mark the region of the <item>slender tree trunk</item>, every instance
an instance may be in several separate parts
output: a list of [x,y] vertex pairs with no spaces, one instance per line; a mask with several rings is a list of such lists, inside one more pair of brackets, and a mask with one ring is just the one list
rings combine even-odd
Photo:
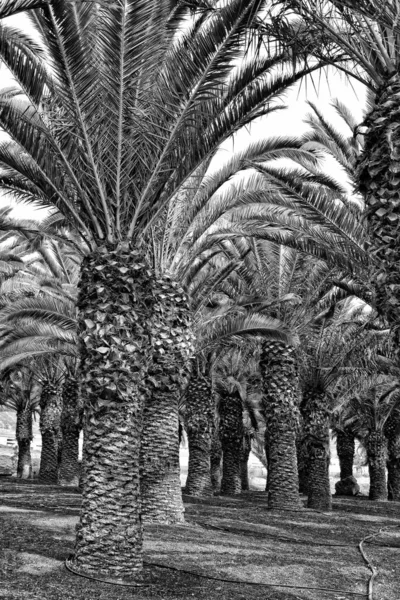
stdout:
[[79,483],[79,437],[82,426],[82,414],[83,408],[78,387],[78,382],[75,376],[69,374],[64,382],[63,391],[63,407],[61,415],[61,425],[62,437],[61,456],[59,470],[59,484],[63,486],[73,486],[78,487]]
[[194,496],[213,496],[213,489],[211,479],[211,467],[210,462],[211,446],[214,424],[215,404],[210,381],[200,374],[192,374],[186,393],[186,427],[188,438],[189,455],[188,470],[188,475],[185,490],[186,494]]
[[187,296],[177,283],[165,276],[153,282],[159,305],[155,307],[152,322],[152,329],[154,333],[154,353],[147,380],[149,393],[146,399],[144,409],[140,464],[141,472],[142,519],[144,523],[158,522],[165,523],[175,523],[184,521],[184,509],[181,490],[179,456],[179,434],[178,403],[188,379],[190,368],[190,359],[194,352],[193,345],[193,335],[191,331],[191,316]]
[[223,464],[221,488],[221,494],[226,495],[233,495],[241,493],[241,450],[243,435],[243,414],[242,401],[238,391],[231,394],[222,394],[220,400],[220,420],[219,427],[223,456]]
[[247,433],[243,437],[240,456],[241,487],[242,491],[248,491],[249,489],[248,463],[251,450],[251,444],[250,437]]
[[143,403],[148,364],[151,360],[151,326],[155,297],[152,286],[153,272],[137,250],[130,250],[122,245],[114,251],[104,247],[83,259],[78,307],[78,329],[81,340],[81,391],[84,404],[84,440],[82,474],[82,502],[75,547],[74,567],[84,574],[118,579],[137,575],[142,569],[142,529],[140,509],[139,453]]
[[30,478],[32,465],[31,460],[31,442],[33,438],[32,431],[32,411],[28,398],[22,409],[17,412],[16,437],[18,444],[18,453],[17,478],[26,479]]
[[220,493],[221,489],[222,473],[222,447],[219,434],[219,423],[214,427],[214,431],[211,444],[211,458],[210,462],[211,474],[211,480],[214,494],[216,495]]
[[332,510],[332,502],[329,475],[330,451],[329,452],[330,442],[329,432],[330,414],[325,391],[320,388],[306,386],[303,392],[303,397],[301,405],[301,411],[303,418],[303,424],[304,440],[307,446],[308,452],[308,500],[307,507],[320,510]]
[[42,447],[39,474],[38,478],[40,482],[48,484],[57,484],[58,478],[58,452],[60,429],[60,422],[62,407],[62,400],[61,391],[59,385],[47,380],[43,385],[40,401],[41,412],[40,417],[40,427],[42,439]]
[[388,436],[388,459],[387,463],[388,479],[388,499],[392,501],[400,501],[400,433],[394,433],[394,435]]
[[400,93],[400,83],[399,72],[387,78],[375,95],[373,108],[365,121],[367,129],[363,135],[365,143],[358,169],[359,188],[364,197],[366,205],[366,223],[374,254],[375,272],[369,274],[370,280],[375,289],[375,305],[379,313],[386,317],[392,332],[396,354],[400,359],[400,248],[398,230],[400,215],[399,194],[399,169],[400,141],[397,130],[398,118],[398,97]]
[[260,363],[264,386],[263,405],[267,424],[269,443],[269,508],[298,508],[300,504],[296,449],[296,433],[299,421],[298,398],[298,385],[297,368],[294,348],[281,342],[275,341],[263,342],[261,359]]
[[366,451],[367,451],[370,480],[369,499],[372,500],[387,500],[388,495],[386,475],[387,443],[385,438],[382,432],[375,431],[370,433],[365,442]]
[[336,438],[336,444],[340,467],[340,479],[342,480],[353,475],[353,467],[355,448],[355,435],[347,431],[337,431]]

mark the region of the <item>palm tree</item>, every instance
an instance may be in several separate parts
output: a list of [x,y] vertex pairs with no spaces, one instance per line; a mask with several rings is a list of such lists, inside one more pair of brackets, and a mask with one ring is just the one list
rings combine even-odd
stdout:
[[[19,192],[36,190],[43,203],[55,205],[79,230],[90,249],[81,266],[78,327],[82,349],[80,365],[85,411],[85,448],[82,509],[75,554],[76,567],[88,573],[102,572],[119,577],[140,571],[142,563],[139,506],[139,455],[140,425],[147,368],[157,347],[158,354],[172,342],[182,355],[191,355],[191,342],[186,332],[170,323],[160,329],[163,287],[170,285],[163,273],[155,272],[151,246],[151,230],[176,191],[229,135],[256,117],[269,112],[268,99],[300,77],[300,72],[312,67],[284,73],[292,58],[286,52],[273,58],[264,56],[237,67],[237,59],[242,58],[250,27],[257,23],[264,4],[261,0],[231,0],[215,10],[207,4],[203,11],[185,3],[118,0],[112,6],[54,0],[51,5],[35,12],[31,19],[40,35],[50,66],[47,70],[40,58],[26,48],[29,63],[17,74],[26,94],[19,97],[3,94],[0,123],[15,141],[1,144],[1,161],[7,168],[2,183],[9,181],[10,171],[19,178]],[[116,505],[120,507],[118,521],[114,519]],[[186,321],[184,305],[182,320]]]
[[4,378],[3,389],[3,405],[16,411],[17,418],[16,427],[16,437],[18,444],[18,452],[17,477],[24,479],[30,478],[32,466],[31,459],[31,443],[33,438],[32,429],[32,422],[33,414],[38,412],[39,399],[37,393],[38,390],[31,372],[25,368],[10,370]]
[[[281,2],[282,11],[281,18],[276,18],[276,34],[284,43],[308,46],[312,53],[320,41],[320,49],[315,55],[337,57],[338,51],[346,59],[339,69],[363,83],[369,91],[368,114],[363,123],[364,146],[357,167],[357,186],[363,195],[366,207],[366,221],[370,238],[370,250],[375,258],[371,281],[375,289],[376,305],[379,312],[387,318],[398,349],[400,340],[399,312],[398,307],[400,303],[398,223],[399,211],[397,195],[399,170],[398,165],[397,113],[399,105],[398,96],[400,89],[399,71],[400,59],[400,44],[397,0],[388,0],[383,3],[377,0],[361,0],[357,3],[350,0],[290,0]],[[310,39],[313,45],[311,50]]]
[[365,385],[351,401],[350,408],[351,414],[348,421],[356,431],[358,437],[362,438],[367,452],[370,480],[369,499],[374,500],[386,500],[388,496],[388,490],[386,474],[387,448],[387,440],[385,436],[385,427],[388,420],[395,410],[397,410],[399,397],[398,392],[398,382],[391,377],[381,375],[365,380]]
[[66,361],[64,366],[65,372],[62,393],[62,409],[60,417],[60,425],[62,437],[62,442],[59,469],[58,470],[58,483],[62,486],[72,486],[77,487],[79,483],[80,468],[79,467],[79,438],[82,428],[83,406],[82,400],[79,390],[79,384],[76,375],[77,368],[76,361]]

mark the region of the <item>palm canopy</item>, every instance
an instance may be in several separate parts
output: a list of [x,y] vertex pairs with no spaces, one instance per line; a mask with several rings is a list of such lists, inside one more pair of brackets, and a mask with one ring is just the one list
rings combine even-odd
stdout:
[[356,2],[352,0],[282,0],[279,4],[279,14],[274,23],[275,33],[280,40],[303,49],[307,48],[315,57],[327,59],[333,63],[339,54],[351,61],[351,69],[347,61],[337,67],[365,84],[371,91],[376,91],[391,74],[398,72],[400,65],[400,28],[398,22],[398,0],[360,0]]
[[[1,184],[44,204],[56,205],[93,245],[100,243],[116,244],[122,240],[140,239],[162,212],[175,192],[214,152],[220,143],[251,120],[274,110],[269,102],[304,73],[314,69],[299,61],[293,70],[290,54],[284,50],[273,56],[261,53],[253,61],[246,57],[246,51],[259,43],[258,25],[266,3],[261,0],[231,0],[216,7],[201,3],[118,0],[112,3],[80,2],[55,1],[29,16],[40,37],[40,44],[17,36],[12,49],[20,58],[10,68],[21,87],[3,91],[0,100],[0,124],[13,140],[0,143]],[[2,55],[10,51],[10,39],[7,47],[0,48]]]

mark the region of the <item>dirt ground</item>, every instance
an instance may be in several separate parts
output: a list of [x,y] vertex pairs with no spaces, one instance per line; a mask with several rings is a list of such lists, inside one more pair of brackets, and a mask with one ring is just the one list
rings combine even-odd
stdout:
[[[64,561],[73,550],[75,524],[78,518],[80,499],[78,491],[2,478],[0,482],[0,597],[9,600],[148,600],[154,599],[179,600],[347,600],[361,598],[372,600],[400,600],[400,502],[371,502],[366,497],[348,498],[334,498],[332,513],[322,513],[303,509],[298,511],[268,511],[264,492],[254,491],[235,497],[219,497],[202,501],[185,497],[186,524],[179,526],[150,526],[145,529],[145,586],[137,588],[116,586],[79,577],[66,570]],[[373,570],[377,573],[370,598],[367,587]],[[363,543],[364,559],[358,545],[362,539],[373,535]]]

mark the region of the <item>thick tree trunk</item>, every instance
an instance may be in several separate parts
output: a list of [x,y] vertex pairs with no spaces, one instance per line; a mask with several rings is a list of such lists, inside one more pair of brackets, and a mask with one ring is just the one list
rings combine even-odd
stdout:
[[353,467],[355,448],[355,436],[351,432],[343,431],[337,431],[336,436],[336,443],[337,451],[340,467],[340,479],[342,480],[353,475]]
[[303,419],[303,429],[304,441],[307,447],[308,453],[308,500],[307,507],[320,510],[332,510],[332,500],[330,488],[329,472],[330,454],[329,450],[330,444],[329,428],[330,418],[330,413],[326,396],[325,391],[318,387],[312,387],[306,386],[303,392],[303,398],[301,404],[301,411]]
[[39,475],[38,479],[41,483],[52,484],[57,484],[58,478],[58,453],[60,430],[60,422],[62,407],[62,400],[61,391],[58,384],[46,381],[43,385],[40,401],[41,412],[40,417],[40,427],[42,438],[42,445]]
[[188,438],[189,455],[188,474],[185,490],[186,494],[194,496],[213,496],[213,489],[211,479],[211,467],[210,462],[211,444],[214,426],[215,404],[210,381],[200,374],[193,373],[190,379],[186,394],[186,427]]
[[301,494],[308,495],[309,462],[309,450],[302,431],[301,431],[296,441],[297,461],[298,466],[299,486],[299,493]]
[[63,391],[63,407],[61,415],[61,425],[62,437],[61,456],[59,468],[59,484],[63,486],[73,486],[78,487],[79,483],[79,436],[82,425],[82,412],[83,408],[78,389],[78,381],[73,375],[69,375],[64,382]]
[[220,418],[219,429],[223,455],[223,462],[221,489],[221,495],[233,495],[241,493],[241,451],[243,435],[243,414],[242,401],[238,392],[232,392],[234,393],[221,395],[220,402]]
[[219,494],[221,490],[222,472],[222,447],[219,434],[219,424],[217,424],[214,429],[211,446],[210,469],[211,467],[211,479],[213,491],[215,495]]
[[369,498],[371,500],[387,500],[388,496],[386,473],[387,447],[387,442],[382,432],[373,432],[366,438],[365,443],[368,459],[370,481]]
[[16,437],[18,444],[18,453],[17,478],[26,479],[30,478],[32,465],[31,458],[31,442],[33,438],[32,431],[32,411],[28,398],[23,408],[17,412]]
[[375,271],[369,277],[375,289],[375,305],[379,313],[385,316],[391,329],[395,344],[395,352],[400,359],[400,247],[398,230],[400,215],[399,188],[400,174],[400,139],[398,133],[398,99],[400,92],[400,80],[398,71],[387,79],[375,95],[374,107],[365,121],[368,128],[364,134],[365,143],[358,169],[359,188],[365,199],[366,207],[366,221],[374,255]]
[[269,455],[268,459],[269,469],[269,508],[298,508],[300,504],[296,449],[296,433],[299,421],[298,398],[298,383],[296,362],[294,352],[294,348],[278,341],[268,341],[263,344],[261,359],[260,363],[264,386],[263,405],[267,423],[269,446]]
[[241,483],[241,487],[242,491],[247,491],[250,489],[249,486],[248,463],[251,449],[251,443],[249,435],[245,434],[243,438],[240,455],[240,463]]
[[154,349],[153,360],[149,368],[148,381],[148,393],[144,408],[140,464],[141,468],[142,519],[144,523],[175,523],[184,521],[184,508],[182,498],[180,478],[178,402],[188,378],[190,367],[190,359],[193,354],[193,335],[191,331],[191,319],[187,296],[178,284],[165,276],[162,280],[158,279],[153,283],[160,306],[155,307],[152,322]]
[[388,499],[392,501],[400,501],[400,433],[395,433],[388,438],[388,459],[387,463],[388,479]]
[[78,329],[81,340],[81,391],[84,404],[84,416],[83,421],[84,439],[82,478],[82,502],[75,547],[74,567],[84,574],[118,579],[137,575],[142,569],[142,530],[140,508],[139,454],[142,414],[147,367],[151,359],[151,321],[155,300],[152,285],[153,273],[139,252],[124,247],[113,250],[102,248],[83,260],[81,271],[82,276],[78,304]]

